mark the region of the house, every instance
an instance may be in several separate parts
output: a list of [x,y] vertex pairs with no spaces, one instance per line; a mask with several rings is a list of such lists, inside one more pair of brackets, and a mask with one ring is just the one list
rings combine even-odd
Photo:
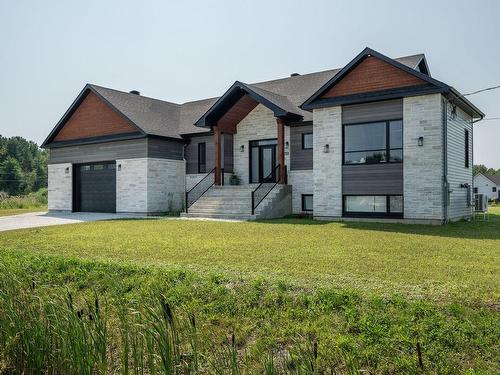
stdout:
[[[94,211],[152,214],[172,210],[187,210],[186,216],[265,218],[307,213],[317,219],[338,220],[377,220],[425,223],[439,223],[471,217],[472,157],[473,123],[485,115],[454,88],[431,77],[426,59],[423,54],[391,59],[367,47],[343,68],[250,84],[237,81],[220,97],[179,104],[145,97],[135,90],[127,93],[87,84],[44,142],[43,147],[50,149],[49,169],[49,210]],[[237,177],[239,186],[230,185]]]
[[473,183],[474,189],[474,194],[482,194],[486,196],[490,200],[500,200],[500,175],[485,175],[480,173],[476,175],[475,174]]

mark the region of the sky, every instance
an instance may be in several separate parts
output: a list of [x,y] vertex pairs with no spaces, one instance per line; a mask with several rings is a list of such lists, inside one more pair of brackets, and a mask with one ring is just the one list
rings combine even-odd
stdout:
[[[305,73],[342,67],[367,46],[393,58],[424,52],[433,77],[446,83],[465,93],[500,84],[500,21],[500,1],[402,1],[259,1],[136,1],[51,1],[0,0],[0,134],[6,136],[19,135],[41,144],[87,82],[126,91],[137,89],[144,95],[178,103],[222,95],[235,80],[250,83],[285,77],[294,72]],[[474,163],[500,169],[500,119],[476,123],[474,130]],[[500,89],[468,97],[490,118],[500,118]]]

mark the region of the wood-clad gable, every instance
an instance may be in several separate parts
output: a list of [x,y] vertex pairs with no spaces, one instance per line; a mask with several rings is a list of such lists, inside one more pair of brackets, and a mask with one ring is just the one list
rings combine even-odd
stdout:
[[323,94],[321,98],[329,98],[366,93],[426,84],[425,81],[394,66],[374,56],[368,56]]
[[87,95],[76,109],[66,121],[53,140],[55,142],[114,135],[120,134],[137,133],[138,129],[117,112],[107,103],[90,90]]

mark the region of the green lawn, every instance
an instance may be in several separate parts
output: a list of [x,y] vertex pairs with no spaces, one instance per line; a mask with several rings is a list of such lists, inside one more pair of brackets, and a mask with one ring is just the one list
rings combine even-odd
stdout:
[[[158,296],[163,295],[181,317],[192,313],[198,323],[197,349],[207,365],[196,373],[262,373],[270,367],[277,367],[279,373],[323,374],[384,373],[495,374],[500,372],[500,312],[500,208],[491,208],[490,221],[461,222],[439,227],[385,224],[317,222],[306,219],[288,219],[242,223],[165,219],[119,220],[0,232],[0,371],[32,373],[68,372],[66,357],[88,366],[88,360],[82,352],[105,348],[106,354],[94,357],[92,368],[108,373],[126,373],[120,354],[126,349],[153,345],[149,350],[157,354],[159,349],[146,340],[154,339],[156,323]],[[105,315],[106,331],[91,319],[69,326],[65,325],[80,307],[85,316],[94,314],[92,301],[97,295]],[[180,337],[191,342],[192,334],[184,318]],[[43,346],[46,357],[21,357],[19,352],[38,353]],[[151,372],[159,371],[158,355],[153,363]],[[421,369],[417,358],[420,350],[423,362]],[[63,355],[58,349],[62,346],[69,348]],[[241,367],[237,372],[232,364],[237,362]],[[322,371],[311,371],[310,363]],[[129,362],[138,357],[128,353]],[[103,337],[101,344],[94,337]]]
[[37,208],[27,208],[7,209],[0,209],[0,217],[5,216],[19,215],[20,214],[35,212],[42,212],[47,210],[47,207],[41,207]]
[[325,223],[302,219],[288,219],[248,223],[166,220],[127,220],[99,222],[24,230],[3,233],[0,237],[0,249],[11,249],[50,255],[59,255],[89,259],[168,267],[181,266],[196,271],[222,272],[243,277],[262,277],[290,282],[301,287],[333,286],[377,293],[399,293],[412,298],[426,297],[435,300],[445,300],[456,297],[491,302],[500,296],[500,208],[493,208],[489,222],[456,223],[445,226],[429,226],[353,223]]

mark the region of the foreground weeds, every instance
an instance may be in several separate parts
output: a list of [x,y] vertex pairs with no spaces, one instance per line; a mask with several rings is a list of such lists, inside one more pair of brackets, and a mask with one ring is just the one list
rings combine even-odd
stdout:
[[439,305],[418,301],[407,301],[402,296],[380,297],[333,289],[298,290],[284,283],[261,280],[234,280],[215,274],[199,275],[187,271],[117,265],[53,257],[36,257],[14,252],[1,252],[0,258],[0,373],[11,374],[320,374],[389,373],[499,373],[499,312],[490,306],[469,306],[457,302]]

